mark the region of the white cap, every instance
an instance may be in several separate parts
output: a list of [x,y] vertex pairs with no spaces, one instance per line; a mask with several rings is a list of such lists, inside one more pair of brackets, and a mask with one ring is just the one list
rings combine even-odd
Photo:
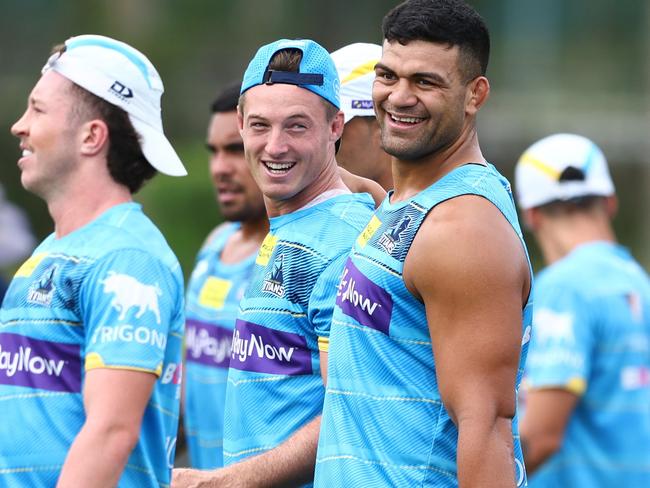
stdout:
[[380,45],[367,43],[353,43],[333,52],[331,56],[336,66],[341,83],[340,94],[341,109],[344,113],[345,124],[355,116],[375,116],[372,98],[372,85],[375,77],[374,68],[381,58],[382,49]]
[[515,167],[515,182],[518,202],[521,208],[527,209],[555,201],[564,201],[587,196],[610,196],[616,192],[609,172],[604,154],[592,141],[582,136],[571,134],[556,134],[544,138],[535,143],[523,153]]
[[188,173],[163,131],[160,100],[165,89],[158,73],[147,57],[131,46],[108,37],[96,35],[82,35],[68,39],[65,43],[66,49],[62,54],[56,53],[51,56],[42,70],[43,73],[53,70],[88,91],[127,112],[132,125],[139,136],[142,152],[152,166],[161,172],[173,176],[182,176]]

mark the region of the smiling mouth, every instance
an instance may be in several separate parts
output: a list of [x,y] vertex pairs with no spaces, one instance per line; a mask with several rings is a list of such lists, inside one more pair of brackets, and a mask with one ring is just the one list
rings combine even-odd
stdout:
[[276,174],[278,175],[287,173],[291,169],[295,166],[296,162],[277,162],[263,161],[263,164],[271,174]]
[[391,114],[389,114],[392,121],[404,124],[416,124],[421,122],[425,120],[425,118],[417,117],[412,117],[399,116]]

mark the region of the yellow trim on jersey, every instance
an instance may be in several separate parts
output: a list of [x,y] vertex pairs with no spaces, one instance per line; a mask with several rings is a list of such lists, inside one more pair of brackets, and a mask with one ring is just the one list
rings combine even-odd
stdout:
[[271,256],[276,245],[278,240],[277,236],[272,235],[274,234],[269,233],[264,239],[260,247],[258,255],[256,259],[256,264],[263,266],[266,266],[269,262]]
[[93,351],[86,356],[84,367],[86,371],[103,368],[106,369],[111,369],[128,370],[132,371],[152,373],[159,377],[162,373],[162,363],[161,361],[154,371],[148,368],[143,368],[127,365],[106,365],[103,360],[100,354]]
[[358,237],[356,242],[362,249],[366,245],[369,240],[376,232],[382,223],[374,214],[370,221],[366,227]]
[[14,276],[15,278],[24,277],[30,277],[36,268],[49,253],[40,253],[32,256],[25,261],[20,267],[17,271]]
[[360,65],[354,68],[348,76],[341,80],[341,85],[372,72],[374,72],[374,67],[379,61],[379,59],[374,59]]
[[559,171],[540,160],[534,157],[528,153],[525,153],[520,159],[521,164],[526,164],[534,167],[548,176],[549,176],[555,180],[559,179],[561,173]]
[[328,353],[329,349],[329,337],[323,337],[319,336],[318,339],[318,345],[319,351],[326,353]]
[[586,382],[583,378],[575,377],[568,380],[566,385],[566,389],[575,394],[581,396],[585,392],[586,388]]

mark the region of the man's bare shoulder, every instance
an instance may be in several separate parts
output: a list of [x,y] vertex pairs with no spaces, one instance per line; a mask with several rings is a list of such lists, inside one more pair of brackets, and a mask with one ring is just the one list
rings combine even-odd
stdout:
[[425,219],[415,238],[405,262],[404,279],[409,288],[416,289],[451,285],[468,287],[468,290],[501,282],[519,283],[523,285],[527,278],[528,266],[523,246],[513,227],[495,205],[483,197],[472,195],[463,195],[443,202],[432,209]]

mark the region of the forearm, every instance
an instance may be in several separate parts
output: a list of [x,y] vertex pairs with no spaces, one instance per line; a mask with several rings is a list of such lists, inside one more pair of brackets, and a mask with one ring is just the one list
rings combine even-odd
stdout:
[[57,486],[59,488],[71,488],[83,486],[91,486],[96,488],[111,487],[116,487],[131,452],[137,441],[137,435],[127,429],[117,428],[94,428],[86,424],[76,437],[67,455]]
[[258,456],[253,457],[232,466],[235,471],[247,481],[246,486],[253,487],[269,487],[296,486],[307,483],[313,479],[321,418],[319,416],[294,433],[287,441],[277,447]]
[[172,487],[177,488],[252,488],[295,487],[309,482],[313,479],[320,423],[320,415],[291,436],[288,440],[275,448],[258,456],[252,457],[233,465],[210,472],[190,469],[174,469]]
[[478,419],[467,420],[459,423],[459,432],[457,458],[459,488],[498,488],[515,487],[515,473],[511,425],[511,419],[500,417],[492,420]]

